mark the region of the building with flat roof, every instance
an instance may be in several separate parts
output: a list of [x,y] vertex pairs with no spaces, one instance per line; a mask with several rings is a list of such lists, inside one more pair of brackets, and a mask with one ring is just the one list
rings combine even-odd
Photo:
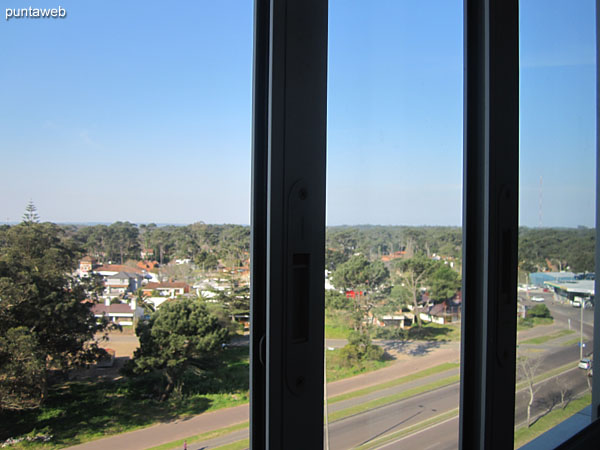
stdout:
[[554,294],[563,300],[567,300],[573,302],[577,296],[584,301],[594,302],[595,288],[595,280],[571,280],[573,281],[555,282],[546,280],[545,285],[552,288],[554,290]]
[[561,282],[575,280],[575,274],[571,272],[538,272],[534,273],[529,273],[529,280],[530,284],[540,287],[544,287],[544,283],[548,281],[557,282]]

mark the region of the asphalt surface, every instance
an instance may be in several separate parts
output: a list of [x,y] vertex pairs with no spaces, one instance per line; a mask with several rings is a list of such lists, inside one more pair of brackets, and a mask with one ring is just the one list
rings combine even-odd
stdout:
[[364,444],[384,435],[418,423],[458,407],[460,385],[457,383],[447,387],[431,391],[373,410],[330,424],[330,449],[335,450],[349,449]]
[[[330,449],[341,450],[352,448],[367,443],[387,434],[395,432],[443,413],[457,408],[459,403],[459,383],[438,389],[339,421],[330,425]],[[585,371],[575,368],[556,377],[550,378],[534,385],[535,394],[531,414],[532,419],[558,408],[562,408],[561,390],[564,390],[564,398],[566,402],[585,392],[588,388]],[[458,420],[450,420],[428,428],[426,432],[419,432],[386,445],[380,448],[455,449],[458,445]],[[527,421],[527,406],[530,398],[528,389],[522,389],[516,395],[516,424],[521,425]]]

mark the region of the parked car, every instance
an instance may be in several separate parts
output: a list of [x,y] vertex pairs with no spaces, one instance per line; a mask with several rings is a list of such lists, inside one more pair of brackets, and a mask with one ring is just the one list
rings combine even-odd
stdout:
[[592,361],[588,358],[583,358],[585,359],[581,359],[578,365],[578,367],[582,369],[587,370],[591,369],[592,363]]
[[531,298],[531,301],[536,302],[544,302],[544,298],[540,296],[535,296]]

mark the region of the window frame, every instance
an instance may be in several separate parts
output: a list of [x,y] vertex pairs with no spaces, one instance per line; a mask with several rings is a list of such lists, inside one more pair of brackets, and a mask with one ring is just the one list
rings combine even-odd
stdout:
[[[251,347],[251,449],[323,448],[323,282],[325,183],[325,148],[327,89],[327,0],[255,0],[253,107]],[[514,402],[516,351],[517,257],[518,253],[519,93],[518,0],[464,0],[465,66],[464,93],[463,280],[463,321],[459,439],[460,449],[511,449],[514,441]],[[310,255],[310,301],[305,345],[290,343],[290,312],[299,308],[293,287],[293,252]],[[599,436],[600,376],[593,381],[592,423],[559,448],[585,448],[586,442]],[[303,397],[289,383],[290,359],[298,357],[305,361]],[[597,138],[596,267],[600,267],[600,245],[598,237],[600,190],[598,183],[600,149]],[[291,199],[300,180],[311,201],[297,212]],[[299,213],[311,231],[303,238],[292,230]],[[600,344],[600,311],[595,311],[594,342]],[[600,130],[600,87],[597,67],[597,130]],[[600,0],[596,0],[597,60],[600,60],[598,24]],[[594,367],[599,374],[600,362],[594,358]]]

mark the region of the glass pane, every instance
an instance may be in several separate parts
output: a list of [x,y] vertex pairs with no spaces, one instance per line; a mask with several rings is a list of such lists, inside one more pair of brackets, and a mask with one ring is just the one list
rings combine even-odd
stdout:
[[461,2],[331,1],[330,6],[328,112],[328,144],[326,328],[327,404],[326,445],[333,449],[359,448],[457,448],[458,440],[461,254],[463,67],[463,14]]
[[515,424],[515,447],[519,447],[556,424],[584,408],[591,400],[589,360],[592,356],[594,296],[596,149],[596,112],[595,10],[593,0],[567,4],[559,1],[530,1],[520,3],[520,199],[518,349]]
[[[104,1],[62,1],[61,7],[43,0],[34,8],[15,2],[2,8],[2,100],[0,107],[2,219],[0,226],[0,442],[29,437],[59,448],[111,436],[111,441],[96,442],[96,448],[150,447],[170,443],[175,447],[220,442],[235,442],[248,437],[249,220],[253,1],[210,2]],[[159,424],[131,436],[120,433]]]

